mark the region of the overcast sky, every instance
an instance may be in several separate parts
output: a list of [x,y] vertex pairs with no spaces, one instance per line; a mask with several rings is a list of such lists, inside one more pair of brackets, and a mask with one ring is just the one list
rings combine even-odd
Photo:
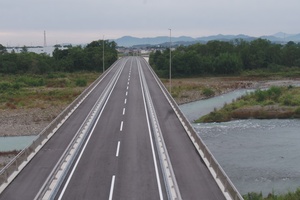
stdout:
[[254,36],[271,35],[280,31],[293,34],[300,33],[299,18],[300,20],[300,0],[199,0],[0,0],[0,44],[12,46],[17,45],[21,46],[26,45],[43,45],[44,37],[44,29],[46,32],[48,45],[52,45],[58,43],[72,43],[77,44],[90,42],[94,40],[101,39],[105,34],[105,39],[115,39],[127,35],[138,37],[145,37],[166,36],[170,34],[168,28],[172,28],[172,36],[188,36],[197,37],[220,34],[243,34]]

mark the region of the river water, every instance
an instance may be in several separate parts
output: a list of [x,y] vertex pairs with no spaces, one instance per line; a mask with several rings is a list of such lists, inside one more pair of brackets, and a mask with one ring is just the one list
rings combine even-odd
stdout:
[[17,150],[21,150],[23,149],[32,143],[32,141],[37,137],[35,136],[13,136],[11,137],[0,137],[0,152],[3,152]]
[[[249,192],[261,192],[265,195],[273,191],[276,193],[285,193],[289,191],[293,191],[300,186],[300,120],[240,120],[222,123],[209,123],[193,124],[194,128],[216,158],[241,194],[246,194]],[[225,102],[229,103],[234,99],[252,90],[239,90],[207,100],[203,100],[179,106],[182,111],[191,122],[201,116],[211,112],[214,108],[218,108],[223,106]],[[20,150],[24,148],[32,142],[36,136],[21,136],[19,137],[0,137],[0,151]]]
[[[194,128],[213,154],[241,194],[246,194],[249,192],[261,192],[265,195],[272,192],[279,193],[286,193],[289,191],[293,191],[300,186],[300,120],[240,120],[222,123],[205,123],[193,124]],[[207,100],[203,100],[179,106],[190,121],[192,121],[203,115],[208,113],[216,107],[222,107],[225,102],[229,103],[235,98],[247,92],[246,90],[241,90]]]

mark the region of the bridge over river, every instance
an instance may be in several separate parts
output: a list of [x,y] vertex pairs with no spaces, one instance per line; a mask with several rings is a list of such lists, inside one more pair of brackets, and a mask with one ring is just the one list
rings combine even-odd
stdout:
[[7,200],[20,199],[24,200],[41,199],[131,199],[184,199],[188,200],[203,199],[213,200],[230,199],[243,199],[205,145],[197,135],[192,127],[147,62],[142,57],[126,57],[118,60],[57,117],[49,126],[42,131],[34,142],[26,148],[0,172],[0,200]]

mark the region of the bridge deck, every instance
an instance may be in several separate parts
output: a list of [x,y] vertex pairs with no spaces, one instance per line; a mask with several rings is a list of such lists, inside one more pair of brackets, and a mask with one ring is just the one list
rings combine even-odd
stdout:
[[143,71],[154,107],[175,177],[182,199],[226,199],[203,161],[198,153],[153,76],[147,64],[143,59],[136,57],[130,57],[121,59],[88,97],[26,166],[15,179],[0,195],[0,199],[34,199],[77,131],[113,76],[121,66],[124,66],[106,103],[93,130],[87,138],[86,145],[77,156],[55,198],[62,199],[167,199],[170,194],[166,184],[166,179],[160,157],[153,128],[149,127],[149,115],[143,94],[139,64]]

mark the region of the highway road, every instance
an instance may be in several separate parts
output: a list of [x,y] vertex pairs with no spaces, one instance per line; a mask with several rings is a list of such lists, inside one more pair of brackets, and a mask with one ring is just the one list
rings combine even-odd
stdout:
[[[168,199],[172,195],[168,184],[173,183],[179,188],[178,199],[226,199],[189,138],[162,91],[147,62],[142,57],[126,57],[117,61],[95,89],[28,164],[8,187],[0,195],[0,200],[15,199],[35,199],[39,193],[72,139],[87,117],[96,102],[105,91],[110,81],[115,80],[110,89],[106,100],[91,126],[90,130],[78,152],[75,156],[70,169],[65,172],[65,176],[54,198],[59,199],[148,199]],[[151,102],[163,138],[171,166],[166,168],[162,159],[158,141],[153,123],[154,118],[151,118]],[[175,178],[170,182],[166,174],[170,170]]]

